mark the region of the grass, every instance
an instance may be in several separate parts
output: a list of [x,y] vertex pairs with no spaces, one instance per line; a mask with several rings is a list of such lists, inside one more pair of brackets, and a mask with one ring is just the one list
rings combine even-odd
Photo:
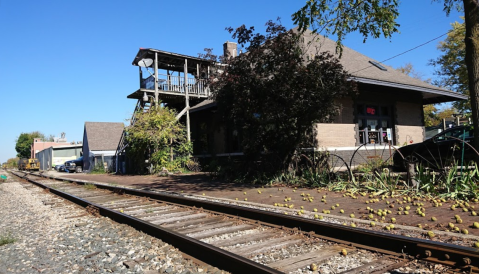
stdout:
[[86,183],[85,185],[84,183],[84,188],[88,190],[92,190],[96,189],[96,186],[94,184]]
[[17,240],[9,233],[4,234],[6,235],[0,235],[0,246],[2,246],[8,244],[14,243]]

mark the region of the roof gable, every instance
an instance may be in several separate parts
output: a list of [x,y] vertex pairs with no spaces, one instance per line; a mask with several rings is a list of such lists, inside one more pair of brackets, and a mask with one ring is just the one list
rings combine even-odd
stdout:
[[86,136],[86,142],[88,142],[88,146],[90,151],[97,151],[101,150],[103,151],[112,150],[116,150],[124,129],[124,123],[102,122],[85,122],[85,128],[84,133]]

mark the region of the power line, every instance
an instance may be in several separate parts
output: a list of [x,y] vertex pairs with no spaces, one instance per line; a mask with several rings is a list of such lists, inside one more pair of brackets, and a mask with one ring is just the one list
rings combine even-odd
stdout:
[[[461,29],[465,27],[461,27],[461,28],[451,30],[441,35],[426,42],[415,47],[398,54],[394,56],[384,60],[379,63],[383,63],[390,60],[402,55],[418,48],[423,46],[440,38],[450,33]],[[369,66],[364,68],[356,71],[352,72],[352,74],[369,68],[374,66],[372,65]]]

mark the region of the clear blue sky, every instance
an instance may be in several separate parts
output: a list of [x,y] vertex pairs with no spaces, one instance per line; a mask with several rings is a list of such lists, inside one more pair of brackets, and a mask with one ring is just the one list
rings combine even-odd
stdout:
[[[216,54],[222,54],[222,44],[232,38],[224,29],[229,26],[236,27],[242,24],[255,26],[257,30],[264,30],[264,22],[280,17],[285,27],[292,28],[291,14],[304,5],[305,0],[208,1],[116,0],[93,1],[89,0],[50,1],[46,0],[0,0],[0,164],[15,156],[15,140],[23,132],[39,131],[47,135],[59,136],[64,131],[68,141],[82,141],[84,121],[107,122],[125,122],[132,114],[136,101],[125,97],[139,88],[138,69],[130,64],[140,47],[152,48],[194,56],[208,48],[213,48]],[[403,0],[400,9],[401,14],[399,19],[401,34],[395,34],[391,40],[381,39],[369,39],[364,45],[359,35],[349,35],[345,45],[374,59],[381,61],[421,44],[448,31],[451,22],[460,21],[457,11],[447,17],[442,10],[442,1],[432,3],[428,0]],[[438,57],[439,53],[436,48],[439,40],[385,63],[396,68],[409,62],[427,78],[433,78],[433,68],[427,65],[428,60]]]

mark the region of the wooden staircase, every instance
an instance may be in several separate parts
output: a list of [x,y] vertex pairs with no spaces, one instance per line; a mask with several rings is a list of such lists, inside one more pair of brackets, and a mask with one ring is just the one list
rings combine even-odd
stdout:
[[[149,112],[150,108],[151,110],[152,103],[148,101],[149,102],[143,102],[143,100],[139,99],[136,106],[131,118],[129,126],[130,126],[134,125],[137,119],[138,112],[139,113],[144,113]],[[115,159],[116,173],[119,173],[118,158],[119,156],[123,154],[128,145],[127,141],[126,140],[126,129],[124,129],[122,135],[118,144],[117,149],[115,155]]]

